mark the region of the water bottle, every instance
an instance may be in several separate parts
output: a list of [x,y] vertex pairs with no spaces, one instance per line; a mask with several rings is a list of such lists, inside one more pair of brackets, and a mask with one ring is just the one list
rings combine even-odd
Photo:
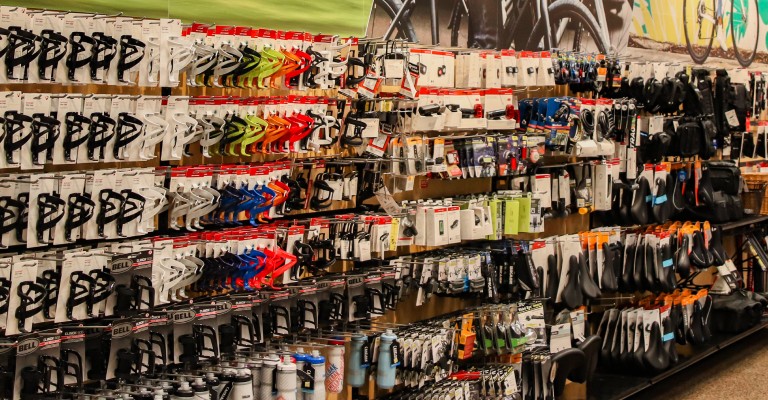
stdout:
[[179,387],[174,391],[172,397],[171,395],[171,400],[188,400],[194,397],[194,393],[187,381],[182,381]]
[[254,394],[254,400],[260,400],[261,371],[262,363],[262,359],[259,357],[255,357],[250,360],[249,365],[251,372],[253,392]]
[[205,377],[205,381],[209,388],[209,390],[211,390],[216,393],[216,398],[215,396],[214,400],[217,400],[218,396],[218,391],[220,383],[220,381],[217,375],[212,372],[207,372]]
[[394,387],[395,383],[395,377],[396,367],[392,365],[393,355],[391,345],[398,338],[391,330],[387,330],[380,338],[378,353],[377,377],[376,380],[378,389],[390,389]]
[[[293,357],[295,361],[297,371],[302,371],[307,360],[309,355],[304,353],[304,348],[297,348],[297,350]],[[297,380],[296,378],[297,389],[303,387],[301,377],[297,372]],[[297,397],[301,397],[300,393]]]
[[284,400],[297,400],[296,391],[297,393],[296,378],[297,371],[296,366],[291,360],[290,357],[285,357],[282,363],[277,364],[277,378],[276,386],[278,393],[278,398]]
[[325,372],[326,379],[325,383],[327,392],[332,393],[341,393],[343,389],[344,363],[344,351],[343,342],[333,343],[334,345],[329,352],[326,367],[326,374]]
[[277,367],[280,360],[275,354],[271,354],[263,359],[261,371],[260,399],[261,400],[273,400],[275,396],[274,396],[272,388],[273,388],[273,372]]
[[313,350],[312,355],[308,357],[306,362],[314,369],[314,386],[312,392],[305,392],[304,396],[304,400],[325,400],[326,396],[325,383],[326,376],[325,375],[325,357],[322,356],[318,350]]
[[253,400],[254,394],[251,373],[249,368],[242,368],[238,369],[233,381],[233,388],[229,398],[231,400]]
[[191,385],[191,387],[194,393],[195,400],[210,400],[210,391],[208,386],[205,382],[202,377],[197,377]]
[[350,353],[347,365],[350,367],[347,370],[347,382],[352,387],[362,387],[365,383],[368,365],[361,365],[361,361],[363,346],[368,341],[368,337],[364,335],[354,335],[352,337]]

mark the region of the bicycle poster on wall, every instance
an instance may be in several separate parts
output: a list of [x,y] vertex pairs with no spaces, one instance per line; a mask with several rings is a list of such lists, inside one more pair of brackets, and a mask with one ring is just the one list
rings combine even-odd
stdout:
[[555,49],[625,55],[632,54],[627,47],[647,49],[660,58],[667,57],[669,53],[686,54],[696,63],[703,63],[711,56],[734,60],[745,67],[754,62],[768,63],[768,0],[500,0],[373,0],[367,31],[368,36],[403,40],[422,44],[465,48],[535,50]]

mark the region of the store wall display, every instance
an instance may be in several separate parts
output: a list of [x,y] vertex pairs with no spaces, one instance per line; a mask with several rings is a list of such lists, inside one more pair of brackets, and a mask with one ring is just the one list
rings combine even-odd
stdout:
[[[751,262],[725,252],[730,228],[744,220],[742,166],[765,154],[763,71],[709,69],[664,62],[635,62],[609,53],[606,14],[629,12],[625,2],[580,2],[556,0],[529,29],[544,36],[544,19],[553,18],[562,39],[592,39],[601,53],[549,49],[555,44],[535,38],[534,50],[448,49],[395,41],[180,21],[2,7],[0,36],[7,45],[0,59],[0,169],[0,327],[10,351],[0,353],[0,395],[11,400],[96,396],[327,399],[438,396],[537,399],[562,395],[566,381],[588,383],[606,371],[648,376],[674,369],[688,350],[718,345],[714,331],[739,332],[758,324],[763,298],[748,290],[764,283]],[[453,20],[469,20],[470,40],[491,42],[493,23],[477,20],[483,8],[513,6],[478,0]],[[759,260],[768,263],[761,241],[751,232],[746,243]],[[403,36],[418,7],[393,25]],[[374,2],[379,9],[398,5],[389,0]],[[531,5],[510,9],[524,18]]]

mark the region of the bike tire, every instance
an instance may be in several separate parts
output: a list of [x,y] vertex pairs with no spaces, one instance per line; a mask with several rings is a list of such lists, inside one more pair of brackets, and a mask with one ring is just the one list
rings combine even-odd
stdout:
[[[564,18],[569,18],[580,21],[583,25],[584,29],[589,33],[594,40],[600,54],[606,54],[609,47],[600,33],[599,25],[590,11],[584,4],[576,0],[557,0],[548,7],[549,17],[550,21],[558,21]],[[526,47],[527,50],[537,50],[545,34],[545,29],[550,29],[544,25],[544,20],[540,19],[535,25]],[[542,49],[546,51],[552,49]]]
[[[701,0],[683,0],[683,17],[684,27],[683,27],[686,43],[687,50],[693,61],[698,64],[703,64],[708,58],[712,48],[712,44],[716,33],[716,24],[712,24],[712,29],[710,33],[709,41],[707,45],[703,47],[703,51],[700,53],[694,50],[694,46],[691,42],[691,37],[688,31],[688,7],[689,3],[699,4]],[[711,9],[715,11],[715,0],[710,0]]]
[[[410,11],[406,11],[396,26],[396,30],[394,33],[394,38],[384,38],[388,40],[395,38],[404,40],[408,42],[416,42],[416,33],[413,25],[410,19]],[[375,6],[380,7],[389,16],[391,22],[403,6],[402,0],[375,0],[374,2]]]
[[[753,9],[749,9],[748,13],[754,16],[758,22],[756,27],[757,31],[754,35],[746,35],[750,37],[754,37],[754,45],[750,46],[752,52],[745,54],[740,51],[737,44],[736,29],[736,25],[733,20],[736,12],[736,2],[741,0],[733,0],[731,3],[731,35],[735,56],[741,66],[746,67],[750,66],[756,56],[759,38],[760,36],[759,1],[755,0],[742,0],[755,7]],[[743,10],[738,10],[742,13],[743,13]]]

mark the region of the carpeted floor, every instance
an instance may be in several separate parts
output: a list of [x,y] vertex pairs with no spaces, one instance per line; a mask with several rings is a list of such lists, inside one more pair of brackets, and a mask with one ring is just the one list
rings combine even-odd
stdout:
[[766,370],[768,363],[768,329],[764,329],[739,342],[734,344],[698,363],[689,369],[673,376],[634,397],[637,400],[653,399],[698,400],[742,399],[768,399],[768,385],[765,385],[765,379],[768,374]]

